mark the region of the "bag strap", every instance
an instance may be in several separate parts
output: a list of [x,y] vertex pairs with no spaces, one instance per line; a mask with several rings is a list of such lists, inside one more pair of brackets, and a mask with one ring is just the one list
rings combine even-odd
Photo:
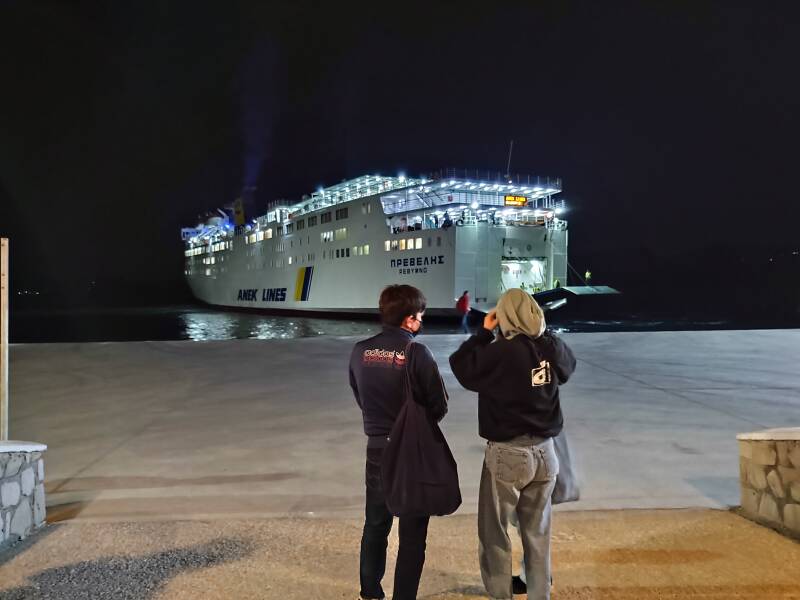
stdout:
[[411,383],[410,364],[411,350],[415,343],[412,339],[406,345],[404,351],[405,360],[404,369],[404,387],[405,401],[413,400],[413,387]]

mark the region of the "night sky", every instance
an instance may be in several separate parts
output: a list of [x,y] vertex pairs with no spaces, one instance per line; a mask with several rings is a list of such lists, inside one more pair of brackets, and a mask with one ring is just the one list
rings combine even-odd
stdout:
[[0,0],[0,234],[12,238],[14,285],[45,288],[55,296],[78,296],[91,280],[163,291],[165,302],[180,295],[182,274],[181,226],[193,226],[199,213],[231,203],[247,180],[258,185],[258,204],[280,197],[296,199],[318,187],[366,173],[421,175],[445,167],[504,171],[510,139],[515,140],[511,171],[561,177],[569,207],[571,255],[579,270],[588,266],[608,279],[662,257],[701,261],[707,252],[751,254],[800,246],[796,189],[800,94],[800,6],[797,2],[603,1],[371,3],[163,2],[45,2]]

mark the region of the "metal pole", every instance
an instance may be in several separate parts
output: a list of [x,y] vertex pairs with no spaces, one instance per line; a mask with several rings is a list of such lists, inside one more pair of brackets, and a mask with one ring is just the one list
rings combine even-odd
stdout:
[[8,342],[9,322],[9,240],[3,237],[0,241],[0,440],[8,440],[9,432],[9,413],[8,406],[9,388],[8,384],[9,374]]
[[506,179],[510,179],[510,167],[513,149],[513,139],[510,141],[510,145],[508,157],[506,173]]

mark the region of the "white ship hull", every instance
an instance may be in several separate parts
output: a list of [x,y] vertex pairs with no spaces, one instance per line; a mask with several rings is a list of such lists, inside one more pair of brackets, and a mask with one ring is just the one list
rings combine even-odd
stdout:
[[[421,229],[400,231],[387,225],[386,194],[374,194],[269,223],[263,217],[248,231],[211,236],[188,246],[185,273],[193,294],[202,302],[221,307],[319,313],[375,313],[378,297],[384,286],[402,282],[420,288],[426,296],[429,314],[452,314],[456,298],[467,289],[477,307],[493,305],[504,290],[511,287],[547,289],[567,282],[567,227],[504,223],[466,218],[463,225],[427,228],[431,222],[427,215]],[[328,222],[321,223],[324,213],[329,213]],[[301,219],[304,227],[296,230]]]

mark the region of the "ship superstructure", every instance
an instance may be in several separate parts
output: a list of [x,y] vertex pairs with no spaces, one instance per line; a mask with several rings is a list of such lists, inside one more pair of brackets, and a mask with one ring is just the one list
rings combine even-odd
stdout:
[[297,203],[278,202],[262,215],[238,227],[222,212],[193,228],[182,229],[185,242],[185,275],[196,298],[216,306],[327,313],[375,312],[380,290],[391,283],[407,283],[420,288],[427,296],[429,314],[452,313],[456,298],[467,289],[477,307],[493,305],[504,290],[515,286],[534,293],[566,284],[568,235],[564,201],[554,197],[561,192],[561,179],[520,176],[492,176],[484,172],[447,171],[427,178],[413,178],[366,175],[318,190]]

